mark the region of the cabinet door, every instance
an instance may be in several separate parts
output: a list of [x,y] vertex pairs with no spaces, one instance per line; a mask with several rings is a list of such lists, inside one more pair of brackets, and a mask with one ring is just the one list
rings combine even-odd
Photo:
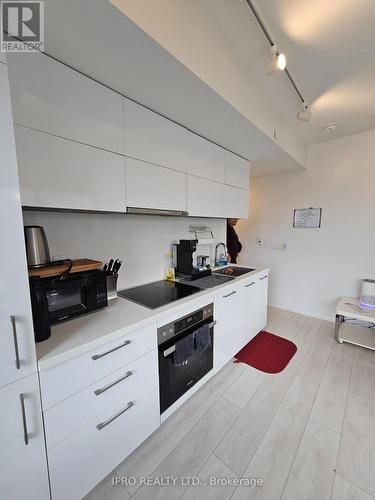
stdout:
[[123,115],[122,96],[47,56],[39,53],[35,54],[16,54],[8,57],[14,118],[14,122],[19,124],[115,152],[123,153]]
[[127,99],[124,99],[125,148],[125,155],[134,158],[183,172],[187,172],[187,159],[186,150],[187,130],[171,121]]
[[92,420],[78,431],[72,434],[60,444],[52,448],[48,453],[52,495],[53,500],[79,500],[92,489],[150,435],[160,426],[159,383],[157,377],[144,385],[136,391],[128,395],[121,401],[117,403]]
[[249,162],[228,151],[225,151],[225,183],[232,186],[245,189],[249,189]]
[[264,314],[259,309],[260,303],[258,295],[259,293],[259,282],[258,278],[254,278],[243,283],[241,283],[243,299],[242,305],[243,309],[243,320],[244,322],[242,348],[253,338],[258,334],[262,327],[259,328],[260,318]]
[[127,205],[130,207],[186,211],[186,174],[173,170],[130,158],[126,158],[126,177]]
[[125,184],[125,161],[123,156],[23,127],[15,126],[17,152],[20,180],[22,206],[52,208],[125,212],[126,201]]
[[1,444],[0,463],[0,486],[1,498],[12,500],[24,499],[33,500],[40,500],[49,499],[49,493],[46,458],[39,393],[38,376],[34,374],[0,389],[0,440]]
[[261,331],[265,327],[267,323],[268,301],[268,273],[266,272],[258,277],[256,281],[256,313],[254,316],[254,322],[256,326],[257,332]]
[[216,145],[187,130],[187,139],[189,159],[188,164],[188,173],[195,176],[201,177],[219,182],[224,183],[224,150]]
[[236,286],[220,294],[215,300],[215,316],[217,323],[214,332],[214,373],[218,371],[241,349],[244,335],[243,328],[243,312],[241,290]]
[[248,218],[249,204],[249,191],[242,189],[236,188],[231,186],[225,185],[223,189],[224,189],[224,216],[228,218]]
[[21,207],[19,196],[19,188],[13,127],[11,111],[7,69],[6,65],[0,64],[0,143],[1,157],[0,180],[0,227],[5,231],[1,239],[0,252],[0,354],[0,387],[30,374],[36,370],[35,346],[32,321],[26,260]]
[[212,181],[189,175],[187,177],[187,211],[190,216],[215,217],[224,217],[223,206],[224,188],[223,184]]

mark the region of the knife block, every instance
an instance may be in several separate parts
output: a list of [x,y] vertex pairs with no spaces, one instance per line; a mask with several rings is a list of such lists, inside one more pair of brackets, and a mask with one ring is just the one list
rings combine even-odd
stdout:
[[114,274],[116,275],[108,275],[106,276],[107,290],[107,300],[111,300],[116,298],[118,297],[117,292],[117,286],[118,274]]

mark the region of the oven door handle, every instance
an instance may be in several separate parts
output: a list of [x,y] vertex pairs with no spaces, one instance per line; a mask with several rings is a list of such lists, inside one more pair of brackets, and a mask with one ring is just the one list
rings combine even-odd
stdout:
[[163,352],[163,356],[166,357],[173,353],[176,349],[176,345],[174,345],[164,351]]
[[[166,357],[173,353],[176,349],[176,345],[174,343],[174,345],[163,351],[163,356]],[[208,324],[209,329],[213,328],[217,323],[216,319]]]

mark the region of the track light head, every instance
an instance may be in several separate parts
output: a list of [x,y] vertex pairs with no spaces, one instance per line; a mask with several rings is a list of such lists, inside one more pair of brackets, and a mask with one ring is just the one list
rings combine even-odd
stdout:
[[267,68],[267,72],[266,70],[267,75],[270,75],[279,71],[284,71],[286,67],[286,58],[284,54],[283,53],[279,53],[278,49],[276,45],[273,45],[271,48],[272,59],[270,63]]
[[303,102],[302,104],[302,108],[297,114],[297,119],[301,121],[308,122],[310,121],[312,115],[311,111],[310,111],[307,103]]

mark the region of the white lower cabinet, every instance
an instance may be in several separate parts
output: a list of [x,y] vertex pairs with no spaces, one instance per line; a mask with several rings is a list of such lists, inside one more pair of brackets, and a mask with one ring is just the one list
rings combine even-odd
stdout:
[[215,299],[215,306],[217,325],[215,329],[214,350],[214,373],[216,373],[240,350],[256,335],[265,327],[267,319],[267,288],[268,274],[266,272],[262,276],[256,275],[252,278],[246,280],[242,280],[231,288],[217,296]]
[[44,411],[94,383],[95,383],[131,362],[157,347],[156,322],[121,336],[119,331],[118,338],[79,356],[40,372],[41,392]]
[[254,309],[254,313],[255,323],[259,326],[260,324],[262,330],[266,326],[267,322],[267,318],[268,292],[268,272],[266,272],[257,278],[256,287],[257,292],[256,295],[256,304]]
[[169,210],[186,211],[186,174],[156,165],[131,158],[126,158],[126,180],[127,202],[128,207]]
[[52,500],[71,500],[80,499],[108,474],[128,455],[144,441],[160,424],[159,393],[159,386],[158,379],[154,378],[116,404],[92,420],[86,425],[49,451],[49,465],[52,495]]
[[16,144],[21,196],[21,202],[23,206],[34,207],[83,210],[125,212],[126,208],[125,175],[125,162],[123,156],[55,136],[15,125]]
[[214,373],[217,373],[241,348],[243,334],[241,303],[240,290],[235,286],[218,296],[215,300],[215,317],[217,322],[214,333]]
[[71,434],[82,427],[93,418],[101,413],[150,380],[158,376],[158,360],[157,351],[154,350],[123,367],[68,398],[44,412],[44,417],[47,448],[51,448],[61,442]]
[[0,497],[9,500],[18,500],[22,499],[35,500],[49,500],[49,491],[46,456],[44,440],[38,381],[38,375],[35,373],[6,386],[0,390],[0,471]]

